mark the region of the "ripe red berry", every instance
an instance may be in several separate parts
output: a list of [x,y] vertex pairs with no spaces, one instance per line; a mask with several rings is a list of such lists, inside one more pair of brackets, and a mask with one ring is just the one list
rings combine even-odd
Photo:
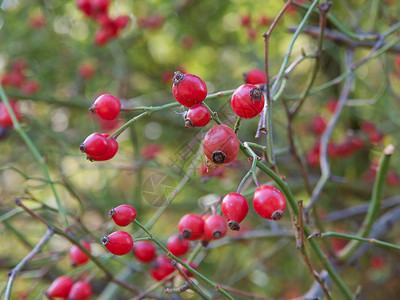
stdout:
[[223,238],[225,235],[227,231],[227,224],[225,220],[222,216],[218,215],[211,215],[205,220],[204,225],[204,239],[208,241],[210,240]]
[[254,84],[252,85],[261,84],[265,84],[266,82],[266,76],[264,72],[264,71],[258,69],[255,69],[248,71],[243,74],[243,79],[246,84]]
[[119,99],[114,96],[107,94],[103,94],[97,98],[93,104],[89,109],[90,112],[94,112],[96,113],[102,118],[106,120],[112,120],[117,118],[120,112],[121,107],[121,103]]
[[203,141],[203,150],[208,160],[216,164],[221,164],[228,163],[235,159],[239,151],[239,141],[235,133],[229,126],[225,125],[217,125],[208,131]]
[[167,248],[172,254],[176,256],[180,256],[184,255],[188,252],[190,248],[190,244],[189,241],[177,234],[175,234],[168,238],[167,243]]
[[254,85],[250,84],[244,84],[237,88],[233,94],[231,98],[231,105],[233,110],[239,117],[247,119],[252,118],[256,116],[263,110],[264,106],[264,96],[261,90]]
[[257,188],[253,196],[253,202],[254,208],[258,215],[259,215],[263,218],[268,219],[279,220],[283,215],[284,209],[285,211],[286,204],[284,196],[279,189],[268,185],[262,185]]
[[107,139],[109,146],[107,150],[103,155],[97,156],[91,156],[87,155],[87,159],[91,161],[103,161],[108,160],[114,157],[116,154],[118,150],[118,143],[115,139],[115,138],[108,139],[110,135],[108,134],[101,134]]
[[52,298],[59,297],[68,297],[68,295],[73,285],[73,281],[70,277],[66,276],[60,276],[54,280],[48,289],[46,293],[47,296]]
[[[178,264],[178,265],[182,270],[188,277],[194,277],[193,272],[192,274],[189,270],[179,263]],[[187,260],[185,259],[182,261],[187,264],[192,268],[196,270],[197,269],[197,265],[193,262],[192,262],[188,264]]]
[[[13,123],[10,115],[4,102],[0,102],[0,126],[8,128],[13,126]],[[21,119],[21,115],[19,111],[19,107],[18,102],[11,100],[9,100],[10,105],[18,121],[22,120]]]
[[206,85],[203,80],[199,77],[195,75],[191,74],[186,74],[176,71],[174,74],[172,91],[175,98],[179,103],[187,107],[190,107],[196,104],[200,103],[206,98],[207,94],[207,89]]
[[186,128],[197,127],[202,127],[208,124],[211,118],[211,114],[207,107],[204,107],[206,106],[200,104],[196,104],[189,108],[189,109],[186,115],[185,122],[185,126]]
[[70,300],[85,300],[89,299],[92,293],[92,289],[89,283],[85,281],[77,281],[72,287],[69,293],[68,298]]
[[322,135],[324,132],[327,126],[326,120],[320,115],[318,115],[314,117],[314,118],[311,122],[311,128],[314,134],[315,133],[317,135]]
[[106,248],[108,251],[115,255],[124,255],[128,253],[132,250],[133,246],[133,240],[130,234],[124,231],[116,231],[107,236],[102,237],[102,243]]
[[96,69],[94,64],[90,62],[82,62],[79,66],[78,70],[81,77],[85,80],[92,78],[95,72],[95,68]]
[[239,224],[246,216],[248,212],[248,203],[245,197],[240,194],[236,193],[229,193],[224,197],[221,205],[222,207],[222,212],[228,222],[228,226],[233,230],[237,231],[240,230]]
[[99,46],[103,46],[107,44],[110,38],[110,35],[109,30],[108,30],[105,28],[101,28],[97,30],[94,37],[95,41],[95,44]]
[[135,209],[132,206],[124,204],[111,209],[109,212],[109,218],[112,218],[115,223],[119,226],[126,226],[130,224],[136,217],[137,214]]
[[99,133],[93,133],[86,138],[82,144],[81,142],[80,148],[81,152],[83,152],[92,157],[100,156],[104,155],[107,151],[109,147],[109,143],[106,137],[103,135]]
[[129,24],[130,20],[129,16],[125,15],[120,15],[122,16],[118,16],[115,20],[115,23],[118,28],[121,29],[125,28],[128,24]]
[[159,256],[151,263],[150,268],[150,273],[153,278],[158,281],[161,281],[175,270],[171,262],[171,260],[164,256]]
[[178,226],[180,235],[185,239],[191,240],[195,240],[199,239],[203,235],[204,229],[204,221],[202,217],[198,215],[191,213],[183,216],[180,220]]
[[[84,264],[89,260],[89,257],[76,245],[74,245],[70,248],[69,255],[72,266],[76,266]],[[91,252],[91,247],[90,243],[86,241],[82,241],[81,244],[84,247],[90,252]]]
[[149,241],[139,241],[134,244],[133,249],[133,253],[137,260],[138,260],[143,263],[147,263],[151,261],[155,258],[156,254],[156,249],[153,243]]
[[92,0],[92,9],[95,13],[96,14],[106,13],[108,9],[110,2],[110,0]]

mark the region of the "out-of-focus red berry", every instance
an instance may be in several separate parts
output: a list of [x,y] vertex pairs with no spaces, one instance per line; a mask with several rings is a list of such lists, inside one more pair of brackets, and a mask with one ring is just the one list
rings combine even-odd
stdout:
[[140,152],[143,159],[147,160],[151,160],[156,158],[158,154],[160,154],[161,153],[163,149],[161,145],[159,144],[147,144],[142,148]]

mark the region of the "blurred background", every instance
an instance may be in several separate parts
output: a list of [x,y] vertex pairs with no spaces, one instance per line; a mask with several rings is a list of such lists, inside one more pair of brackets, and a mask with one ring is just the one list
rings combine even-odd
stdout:
[[[133,125],[118,138],[120,150],[111,161],[90,163],[78,149],[81,142],[92,132],[113,132],[138,113],[122,111],[118,120],[105,122],[87,111],[98,95],[108,93],[121,99],[123,107],[154,106],[175,102],[171,92],[173,73],[177,70],[198,75],[206,82],[209,93],[234,89],[243,83],[243,73],[252,69],[264,69],[264,41],[262,36],[284,5],[283,1],[221,1],[203,0],[151,1],[111,0],[106,19],[90,17],[72,1],[34,1],[2,0],[0,12],[0,73],[2,85],[9,98],[18,101],[22,129],[32,140],[45,160],[71,225],[71,231],[78,239],[91,241],[95,256],[108,257],[99,239],[117,228],[108,218],[108,211],[119,204],[130,204],[136,208],[140,223],[154,222],[151,232],[163,241],[176,232],[179,218],[188,212],[199,213],[226,194],[235,191],[251,165],[242,153],[233,163],[208,174],[204,168],[200,147],[202,138],[212,124],[202,128],[185,129],[184,124],[185,109],[179,107],[157,112]],[[366,211],[361,207],[369,201],[379,157],[385,145],[399,141],[400,75],[400,46],[357,68],[348,102],[333,133],[328,153],[334,180],[329,181],[319,199],[317,212],[326,230],[350,233],[357,232]],[[250,211],[239,233],[229,233],[229,237],[213,242],[197,256],[198,271],[216,282],[275,299],[290,299],[299,297],[311,287],[313,279],[296,248],[289,213],[278,223],[266,221],[255,215],[251,202],[255,185],[251,181],[243,192],[249,201]],[[43,224],[17,209],[13,199],[19,198],[51,223],[62,227],[53,193],[33,155],[16,131],[6,126],[0,128],[0,239],[0,295],[4,294],[8,273],[34,246],[46,230]],[[355,63],[367,56],[375,41],[362,42],[345,34],[343,28],[355,34],[385,32],[399,21],[400,3],[395,1],[341,0],[333,3],[329,13],[338,23],[328,19],[327,28],[332,34],[324,40],[320,71],[313,87],[318,87],[346,71],[345,57],[346,45],[352,43]],[[13,287],[13,299],[45,299],[44,292],[55,277],[62,275],[90,278],[94,293],[93,299],[129,299],[135,296],[108,284],[93,263],[72,269],[68,257],[70,242],[55,235],[41,252],[18,275]],[[400,276],[399,253],[384,248],[370,247],[340,274],[352,290],[361,285],[361,299],[397,299],[400,287],[396,279]],[[293,123],[297,149],[307,169],[310,183],[314,187],[320,175],[318,159],[318,140],[333,113],[342,84],[319,90],[308,98]],[[309,200],[299,168],[289,151],[286,112],[279,99],[273,106],[274,148],[279,169],[297,199]],[[283,97],[291,106],[303,90],[312,71],[317,43],[311,35],[303,34],[296,40],[289,63],[307,55],[289,75]],[[293,5],[279,22],[270,39],[269,63],[271,78],[278,73],[293,35],[290,29],[298,26],[307,10]],[[115,275],[128,268],[125,280],[145,289],[156,283],[148,274],[148,265],[140,264],[131,254],[106,262]],[[400,204],[399,151],[392,156],[384,191],[385,211]],[[228,96],[207,101],[226,125],[233,126],[235,119]],[[265,145],[267,138],[254,139],[259,118],[243,121],[238,136],[243,141],[255,141]],[[380,238],[399,245],[400,226],[396,224]],[[338,251],[346,242],[328,238],[322,246],[327,253]],[[307,22],[308,30],[318,29],[319,16],[314,12]],[[356,214],[344,219],[339,212],[353,206],[360,206]],[[109,21],[119,19],[120,24],[112,32],[108,31]],[[177,185],[180,193],[166,206],[172,191]],[[260,183],[272,183],[267,175],[258,173]],[[186,300],[197,296],[188,292],[180,295]],[[139,229],[133,226],[126,230],[136,236]],[[376,16],[371,8],[373,3],[380,3]],[[154,290],[162,295],[163,287]],[[259,232],[264,237],[253,237]]]

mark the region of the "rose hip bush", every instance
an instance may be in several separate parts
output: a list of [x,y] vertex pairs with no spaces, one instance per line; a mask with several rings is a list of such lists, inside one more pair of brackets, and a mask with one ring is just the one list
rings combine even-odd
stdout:
[[144,2],[128,0],[80,0],[35,2],[3,1],[1,8],[0,101],[0,234],[3,242],[0,248],[0,296],[5,299],[184,299],[356,299],[397,299],[399,288],[395,281],[398,276],[400,197],[400,168],[397,142],[400,138],[398,117],[400,92],[400,29],[398,17],[399,3],[390,0],[379,6],[376,1],[347,1],[346,5],[324,1],[166,1]]

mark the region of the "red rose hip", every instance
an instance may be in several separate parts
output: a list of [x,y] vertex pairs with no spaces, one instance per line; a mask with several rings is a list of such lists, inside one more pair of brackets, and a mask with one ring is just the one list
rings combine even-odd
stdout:
[[85,281],[77,281],[72,287],[69,293],[68,298],[68,299],[73,300],[85,300],[89,299],[92,293],[92,289],[90,285],[90,284]]
[[192,214],[187,214],[182,217],[179,222],[178,226],[180,235],[185,239],[191,240],[195,240],[200,239],[203,234],[204,230],[204,221],[202,217],[198,215],[194,214],[190,213]]
[[195,75],[191,74],[186,74],[176,71],[173,80],[173,84],[172,91],[175,98],[179,103],[187,107],[190,107],[196,104],[200,103],[206,98],[207,94],[207,89],[206,85],[203,80],[199,77]]
[[96,113],[102,118],[106,120],[112,120],[117,118],[120,112],[121,107],[121,103],[120,100],[112,95],[106,94],[105,94],[98,97],[93,104],[89,109],[90,112],[94,112]]
[[112,218],[115,223],[119,226],[127,226],[135,219],[137,214],[135,209],[132,206],[124,204],[114,208],[109,211],[109,218]]
[[243,76],[244,82],[248,84],[254,84],[252,85],[261,84],[265,84],[266,82],[266,76],[263,70],[255,69],[244,73]]
[[107,236],[102,237],[102,243],[106,248],[108,251],[115,255],[124,255],[128,253],[132,250],[133,246],[133,240],[130,234],[124,231],[116,231]]
[[99,133],[93,133],[86,138],[82,144],[81,142],[80,148],[81,152],[83,152],[92,157],[95,156],[99,156],[104,155],[107,151],[109,147],[109,143],[106,137],[103,135]]
[[[69,255],[72,266],[76,266],[84,264],[89,260],[89,257],[76,245],[74,245],[70,248]],[[86,241],[82,241],[80,244],[90,252],[91,252],[91,247],[90,243]]]
[[189,109],[186,115],[185,122],[185,126],[186,128],[197,127],[202,127],[208,124],[211,118],[211,114],[207,107],[204,107],[206,106],[200,104],[196,104]]
[[155,258],[156,254],[156,249],[153,243],[149,241],[139,241],[134,244],[133,249],[133,253],[137,260],[143,263],[147,263],[151,261]]
[[254,208],[258,215],[259,215],[263,218],[268,219],[278,220],[282,218],[286,205],[285,199],[283,195],[280,190],[272,186],[266,185],[262,185],[257,188],[253,196],[253,202]]
[[171,260],[164,256],[159,256],[151,263],[150,268],[150,273],[153,278],[158,281],[161,281],[175,270],[171,262]]
[[263,110],[265,101],[264,96],[261,90],[254,85],[250,84],[244,84],[237,88],[233,94],[231,98],[231,105],[233,110],[239,117],[247,119],[252,118],[256,116]]
[[207,217],[204,223],[204,239],[208,241],[223,238],[225,235],[227,231],[227,225],[225,220],[222,216],[218,215],[211,215]]
[[105,161],[110,159],[114,157],[118,151],[119,145],[118,147],[118,143],[115,139],[115,138],[108,139],[110,135],[108,134],[101,134],[107,139],[109,147],[106,152],[102,155],[97,156],[93,156],[87,155],[87,159],[91,161]]
[[240,194],[236,193],[229,193],[224,197],[221,205],[223,214],[228,221],[228,225],[231,229],[237,231],[241,229],[239,223],[247,216],[248,210],[248,203],[245,197]]
[[235,133],[229,126],[225,125],[217,125],[208,131],[203,141],[203,151],[207,158],[215,164],[221,164],[228,163],[235,159],[239,151],[239,141]]
[[46,293],[47,296],[55,298],[56,297],[68,297],[68,295],[73,285],[73,281],[70,277],[66,276],[60,276],[54,280],[48,289]]
[[172,254],[176,256],[180,256],[184,255],[188,252],[190,248],[190,244],[189,241],[177,234],[175,234],[168,238],[167,243],[167,248]]

